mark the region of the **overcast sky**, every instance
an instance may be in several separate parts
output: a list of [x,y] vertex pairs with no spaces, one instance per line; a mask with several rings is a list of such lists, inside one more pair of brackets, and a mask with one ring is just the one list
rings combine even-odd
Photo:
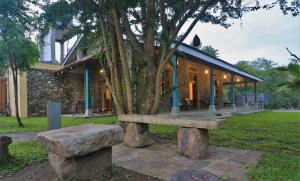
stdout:
[[[298,56],[300,55],[300,17],[293,17],[290,15],[283,15],[279,8],[276,7],[270,10],[261,10],[247,14],[241,20],[236,20],[234,25],[226,29],[216,25],[198,23],[186,39],[185,42],[189,44],[196,33],[199,36],[203,45],[210,45],[219,50],[220,58],[231,63],[235,63],[240,60],[253,60],[259,57],[265,57],[273,60],[280,65],[289,63],[289,55],[285,48],[286,47]],[[184,27],[183,30],[184,32],[187,27]]]

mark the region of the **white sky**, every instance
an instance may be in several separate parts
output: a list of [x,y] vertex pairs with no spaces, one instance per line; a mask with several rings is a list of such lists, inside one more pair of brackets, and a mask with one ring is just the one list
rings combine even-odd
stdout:
[[[203,45],[210,45],[219,50],[220,58],[231,63],[235,63],[240,60],[254,60],[259,57],[263,57],[271,59],[278,63],[280,65],[284,64],[285,65],[289,63],[290,56],[285,48],[287,47],[294,53],[299,56],[300,54],[300,16],[294,17],[290,15],[283,15],[279,8],[277,7],[270,10],[261,10],[249,13],[244,16],[242,20],[236,20],[234,25],[226,29],[217,25],[198,23],[186,39],[185,43],[189,44],[196,33],[200,38]],[[187,28],[187,26],[182,28],[184,32]]]

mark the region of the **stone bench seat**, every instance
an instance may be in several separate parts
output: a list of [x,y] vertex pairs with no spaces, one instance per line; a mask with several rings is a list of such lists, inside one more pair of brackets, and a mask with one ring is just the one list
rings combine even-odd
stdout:
[[130,115],[119,115],[118,118],[119,121],[127,122],[126,130],[124,140],[125,145],[132,147],[140,147],[152,144],[153,142],[150,136],[148,124],[155,124],[164,125],[177,126],[181,127],[178,132],[178,150],[185,155],[193,159],[197,159],[206,158],[208,151],[208,139],[209,141],[208,129],[218,129],[223,128],[224,124],[224,119],[210,119],[191,117],[174,117],[166,115],[144,115],[132,114]]
[[183,127],[195,128],[206,129],[216,129],[223,128],[224,124],[224,120],[222,119],[209,119],[205,118],[185,117],[173,117],[165,115],[144,115],[133,114],[129,115],[119,115],[118,118],[119,121],[130,122],[143,123],[152,124],[167,125]]
[[122,128],[118,125],[85,124],[83,125],[70,127],[43,132],[38,134],[38,142],[50,152],[48,156],[50,165],[52,166],[60,180],[105,180],[102,178],[110,177],[112,165],[112,146],[123,142],[124,132]]

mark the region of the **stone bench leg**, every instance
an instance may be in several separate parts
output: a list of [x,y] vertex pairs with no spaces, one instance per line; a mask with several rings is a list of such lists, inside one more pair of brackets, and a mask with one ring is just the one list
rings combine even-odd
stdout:
[[92,181],[105,180],[110,180],[112,171],[112,147],[108,147],[110,148],[105,148],[89,154],[81,156],[71,157],[62,157],[54,153],[50,152],[48,156],[49,162],[52,167],[56,173],[59,179],[63,181],[73,181],[88,180]]
[[193,159],[201,159],[206,157],[208,153],[208,139],[209,141],[208,129],[188,128],[180,128],[178,132],[178,150],[185,155]]
[[133,123],[131,122],[127,124],[124,140],[124,144],[130,147],[141,147],[152,144],[153,142],[152,138],[151,138],[148,126],[148,124],[142,123]]

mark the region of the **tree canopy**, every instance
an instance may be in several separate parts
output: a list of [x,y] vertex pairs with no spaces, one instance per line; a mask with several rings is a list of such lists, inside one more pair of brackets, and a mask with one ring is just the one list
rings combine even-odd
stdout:
[[[140,0],[127,0],[123,1],[111,0],[73,0],[69,1],[63,0],[58,0],[57,2],[44,6],[44,11],[42,24],[46,26],[57,26],[62,24],[64,17],[71,15],[79,22],[75,26],[78,31],[75,33],[91,34],[95,35],[102,46],[98,49],[102,58],[100,63],[103,68],[106,82],[112,94],[118,114],[129,113],[134,113],[153,114],[157,112],[160,106],[161,92],[161,82],[163,78],[165,66],[169,62],[172,55],[198,22],[215,24],[227,28],[232,24],[232,20],[241,18],[244,13],[261,9],[268,9],[278,5],[284,14],[291,14],[295,16],[299,14],[299,7],[296,0],[292,1],[279,1],[275,0],[268,4],[264,4],[259,1],[247,2],[240,0],[235,1],[215,0],[162,0],[156,1],[148,0],[144,1]],[[128,47],[132,48],[137,56],[134,60],[125,55]],[[180,33],[183,26],[188,26],[187,30],[182,33]],[[190,19],[191,24],[187,24]]]
[[34,63],[38,61],[39,56],[39,52],[36,45],[31,41],[31,34],[36,28],[35,23],[36,16],[36,12],[32,11],[29,6],[35,1],[27,0],[1,0],[0,3],[0,68],[2,72],[9,69],[13,79],[16,114],[17,120],[20,127],[24,126],[21,121],[19,114],[18,97],[18,76],[21,72],[29,69]]

